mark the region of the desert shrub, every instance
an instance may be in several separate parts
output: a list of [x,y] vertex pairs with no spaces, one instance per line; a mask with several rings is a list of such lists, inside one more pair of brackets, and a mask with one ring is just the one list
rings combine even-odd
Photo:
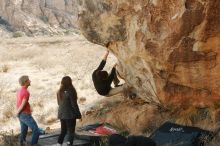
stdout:
[[65,35],[80,34],[81,34],[80,30],[76,29],[66,29],[64,32]]
[[36,116],[38,122],[39,120],[41,124],[42,123],[46,125],[55,123],[58,119],[57,118],[57,114],[56,109],[51,107],[49,108],[44,107],[44,112],[43,110],[40,114],[39,111],[37,115]]
[[13,106],[15,102],[15,98],[12,98],[10,92],[7,90],[9,90],[9,86],[7,82],[2,82],[4,81],[0,80],[0,102],[3,103],[4,103],[0,108],[0,110],[2,114],[0,114],[0,124],[3,123],[7,122],[8,120],[12,118],[15,112],[15,106]]
[[[52,97],[54,96],[53,92],[47,93],[49,92],[44,92],[36,93],[32,92],[32,96],[37,96],[32,98],[32,102],[31,105],[33,109],[33,112],[34,116],[38,122],[44,125],[47,125],[55,123],[57,120],[57,106],[53,104],[55,104],[57,103],[56,98]],[[36,98],[37,97],[39,98]]]
[[13,33],[13,37],[15,38],[22,37],[26,34],[23,33],[25,32],[17,31]]
[[1,67],[1,72],[7,73],[9,69],[9,66],[5,64]]
[[15,106],[12,106],[13,103],[14,105],[15,101],[12,101],[12,98],[4,97],[2,98],[7,98],[5,99],[1,99],[1,101],[3,100],[7,100],[9,101],[5,103],[4,106],[1,107],[1,112],[2,114],[0,116],[0,123],[5,123],[11,119],[12,118],[13,118],[15,111]]
[[42,56],[39,56],[34,58],[30,61],[32,65],[33,64],[37,69],[42,70],[55,67],[56,65],[57,64],[55,59],[57,58],[48,57],[47,60],[45,60],[46,54],[42,54]]
[[49,19],[47,16],[40,16],[40,18],[44,23],[48,23]]
[[[5,62],[4,65],[5,63],[8,67],[8,63],[6,62],[15,61],[32,60],[37,56],[38,56],[42,55],[44,50],[42,49],[44,48],[39,48],[33,49],[28,46],[30,45],[22,45],[24,46],[20,45],[19,47],[15,47],[19,45],[17,43],[13,44],[13,42],[10,42],[8,44],[10,43],[10,53],[7,52],[9,51],[3,51],[1,54],[0,61]],[[0,72],[1,70],[1,69],[0,67]],[[1,64],[0,66],[1,67]]]
[[0,145],[3,146],[15,146],[19,145],[18,142],[18,136],[14,134],[13,130],[9,132],[2,131],[1,133],[0,131]]
[[0,99],[4,98],[3,97],[3,88],[4,87],[0,86]]

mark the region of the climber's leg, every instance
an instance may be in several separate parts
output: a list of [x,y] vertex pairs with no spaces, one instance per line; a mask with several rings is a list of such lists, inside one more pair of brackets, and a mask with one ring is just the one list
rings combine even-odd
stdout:
[[124,89],[124,84],[121,86],[120,86],[113,88],[109,91],[108,95],[105,96],[108,97],[121,93],[123,93]]

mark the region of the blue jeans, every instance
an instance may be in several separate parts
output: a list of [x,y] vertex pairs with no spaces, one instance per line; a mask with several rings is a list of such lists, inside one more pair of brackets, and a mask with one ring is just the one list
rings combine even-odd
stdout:
[[19,118],[21,129],[20,142],[20,146],[23,146],[25,141],[26,141],[27,131],[28,133],[28,127],[32,129],[32,139],[30,145],[31,146],[36,145],[38,143],[39,135],[38,125],[37,124],[33,118],[30,114],[21,113],[19,116]]

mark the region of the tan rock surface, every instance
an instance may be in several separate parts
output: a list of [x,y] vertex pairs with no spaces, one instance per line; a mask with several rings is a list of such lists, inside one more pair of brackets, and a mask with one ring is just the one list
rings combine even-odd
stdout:
[[198,105],[203,106],[212,104],[214,101],[219,100],[220,90],[220,62],[219,58],[220,46],[220,0],[183,0],[179,1],[173,0],[126,0],[81,0],[79,10],[79,26],[86,38],[92,42],[103,45],[111,42],[109,48],[117,57],[122,67],[121,73],[124,77],[128,85],[133,87],[135,92],[142,98],[147,101],[157,103],[161,102],[167,104],[175,103],[173,104]]

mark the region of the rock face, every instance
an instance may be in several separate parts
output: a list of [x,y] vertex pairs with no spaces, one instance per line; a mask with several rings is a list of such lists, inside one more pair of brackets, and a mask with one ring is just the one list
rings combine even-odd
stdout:
[[76,1],[74,0],[1,0],[0,2],[0,26],[5,25],[5,24],[1,23],[1,22],[5,22],[11,26],[13,26],[12,29],[8,30],[9,32],[12,31],[17,31],[17,30],[25,32],[27,35],[48,34],[56,34],[67,30],[76,27],[77,12]]
[[181,105],[198,105],[202,106],[211,104],[215,101],[220,99],[220,60],[219,56],[220,50],[220,1],[218,0],[134,0],[79,0],[79,27],[86,38],[92,42],[102,45],[105,45],[110,42],[109,48],[115,55],[118,59],[121,66],[120,72],[126,80],[127,85],[131,86],[138,96],[149,102],[157,104],[157,103]]

